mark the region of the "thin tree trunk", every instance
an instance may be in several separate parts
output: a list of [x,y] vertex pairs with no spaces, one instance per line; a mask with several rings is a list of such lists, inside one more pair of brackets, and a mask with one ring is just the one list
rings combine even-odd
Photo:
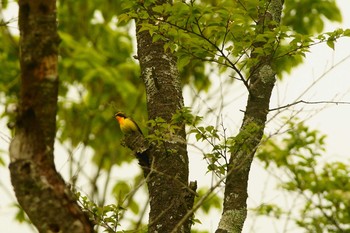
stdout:
[[[275,72],[272,66],[273,50],[270,55],[259,57],[259,62],[251,68],[249,82],[249,95],[246,110],[240,132],[236,137],[236,142],[229,162],[228,177],[227,175],[224,197],[224,203],[222,216],[216,233],[241,232],[247,215],[247,206],[246,201],[248,196],[247,189],[250,167],[257,148],[262,138],[268,113],[271,94],[275,83]],[[259,20],[257,26],[257,34],[263,33],[267,31],[276,28],[270,23],[279,24],[283,5],[283,0],[270,0],[267,9],[262,9],[259,13]],[[263,48],[264,43],[254,45],[256,49],[259,47]],[[253,50],[252,57],[256,58]]]
[[39,232],[57,232],[74,233],[93,232],[92,225],[76,203],[72,194],[61,177],[55,169],[53,156],[56,127],[56,120],[58,85],[57,63],[59,38],[57,33],[56,0],[39,0],[35,1],[25,0],[19,0],[19,9],[20,49],[21,89],[17,120],[15,128],[16,132],[9,149],[11,161],[10,166],[11,180],[19,203]]
[[[150,171],[147,181],[150,199],[149,232],[190,232],[191,227],[191,223],[190,219],[182,220],[186,213],[192,208],[194,197],[193,192],[194,186],[189,189],[188,180],[189,168],[184,125],[179,125],[180,128],[173,138],[164,139],[161,143],[151,145],[149,153],[150,166]],[[139,32],[140,27],[143,22],[137,21],[137,28],[138,58],[139,59],[142,73],[141,75],[146,87],[147,97],[147,104],[149,119],[154,120],[159,117],[169,123],[174,113],[183,107],[183,101],[182,90],[175,56],[169,52],[164,51],[164,44],[162,41],[152,42],[152,39],[148,31]],[[167,1],[158,1],[159,4]],[[165,134],[169,132],[162,132]]]

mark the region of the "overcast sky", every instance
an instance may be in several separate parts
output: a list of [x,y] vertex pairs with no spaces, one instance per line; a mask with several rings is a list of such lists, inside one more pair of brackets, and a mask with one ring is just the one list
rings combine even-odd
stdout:
[[[292,103],[296,100],[315,101],[339,101],[350,102],[350,59],[345,60],[341,64],[337,65],[341,60],[350,55],[350,38],[341,39],[336,43],[334,51],[330,49],[324,44],[313,47],[307,57],[303,65],[293,70],[292,74],[285,77],[283,81],[278,83],[273,94],[270,108]],[[327,135],[327,155],[324,161],[336,160],[340,160],[349,162],[349,139],[350,125],[349,121],[350,117],[350,105],[344,104],[337,105],[321,105],[313,106],[297,105],[291,109],[296,111],[302,108],[306,109],[305,113],[301,113],[300,118],[307,117],[307,125],[317,129]],[[13,209],[10,205],[15,201],[10,182],[7,168],[0,167],[0,173],[1,181],[11,193],[4,193],[2,188],[1,190],[2,194],[0,198],[0,226],[1,232],[8,233],[27,233],[36,232],[23,225],[16,223],[9,224],[12,220],[14,214]],[[254,163],[252,167],[249,186],[249,199],[248,203],[252,207],[262,202],[282,198],[277,196],[271,192],[266,192],[266,185],[272,186],[273,182],[269,184],[262,181],[262,177],[266,178],[268,177],[259,164]],[[346,28],[350,28],[350,0],[337,0],[339,6],[342,11],[343,20],[343,24],[327,24],[325,31],[331,31],[339,27]],[[8,150],[9,138],[9,133],[6,127],[6,122],[0,121],[0,148],[4,150]],[[258,220],[254,229],[255,232],[280,232],[279,226],[274,226]],[[230,117],[230,122],[238,126],[241,119],[241,115],[231,116],[229,105],[224,114]],[[206,222],[204,228],[215,229],[220,216],[216,215],[211,220]],[[323,75],[326,71],[328,73],[301,98],[297,98],[309,85]],[[193,180],[203,176],[205,172],[203,169],[196,169],[191,174],[191,179]],[[251,232],[252,219],[248,219],[243,232]],[[203,162],[201,159],[191,158],[192,162],[197,163]],[[315,114],[315,110],[324,108],[323,110]],[[241,104],[244,108],[245,101],[241,101],[238,106]],[[8,17],[15,14],[17,13],[9,12]],[[202,185],[209,180],[208,179],[202,180]],[[273,123],[268,130],[273,131]],[[13,28],[17,27],[17,22],[14,22]],[[61,167],[63,163],[57,166]],[[4,160],[8,160],[6,156]]]

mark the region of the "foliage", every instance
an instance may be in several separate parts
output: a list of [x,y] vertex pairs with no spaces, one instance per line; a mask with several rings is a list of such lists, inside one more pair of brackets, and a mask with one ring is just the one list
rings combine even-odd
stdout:
[[[222,205],[222,201],[220,197],[217,194],[213,193],[201,204],[201,209],[203,212],[208,214],[211,209],[213,208],[220,209]],[[205,195],[206,191],[207,192],[209,191],[203,188],[199,190],[198,191],[198,200],[202,198],[201,197]]]
[[231,155],[237,153],[236,149],[247,151],[249,137],[259,130],[259,128],[256,124],[252,123],[246,126],[244,130],[241,130],[240,134],[234,137],[227,135],[227,129],[222,122],[219,128],[212,125],[209,125],[205,127],[201,126],[196,126],[189,132],[194,134],[197,141],[205,142],[209,145],[211,150],[208,152],[203,152],[204,159],[208,162],[208,172],[214,172],[217,177],[221,178],[226,176],[228,169],[229,161]]
[[[165,120],[161,118],[157,118],[153,120],[149,120],[148,123],[149,128],[153,130],[152,133],[147,136],[147,139],[152,143],[161,144],[168,141],[175,141],[178,139],[177,134],[180,129],[181,129],[180,125],[190,125],[190,126],[198,124],[201,121],[202,117],[198,116],[194,116],[191,112],[190,108],[184,107],[176,112],[172,117],[171,121],[169,123]],[[186,143],[185,141],[181,143]]]
[[[342,19],[339,8],[337,6],[335,0],[321,1],[323,0],[307,0],[299,1],[289,0],[285,0],[285,6],[283,11],[284,15],[283,20],[283,24],[290,27],[295,31],[301,34],[305,35],[309,35],[322,32],[324,25],[324,18],[325,18],[331,21],[341,22]],[[296,17],[297,15],[303,17]]]
[[[118,231],[121,227],[120,222],[125,219],[125,215],[127,211],[131,211],[133,215],[138,215],[140,211],[140,201],[136,202],[134,196],[143,183],[141,177],[136,177],[135,182],[135,187],[133,187],[124,181],[120,181],[114,185],[112,189],[112,193],[116,201],[116,204],[110,204],[106,205],[102,204],[97,204],[97,202],[91,200],[89,197],[74,189],[73,190],[76,199],[82,208],[96,226],[97,228],[101,226],[104,232],[130,232],[128,231]],[[140,220],[136,225],[140,227]],[[140,229],[136,232],[144,232]]]
[[[311,33],[315,31],[319,32],[324,28],[319,23],[323,14],[330,20],[341,21],[340,13],[334,2],[316,1],[320,4],[315,3],[315,10],[318,14],[308,14],[304,17],[293,17],[286,13],[283,19],[287,23],[280,26],[274,25],[255,25],[263,16],[265,10],[257,11],[257,8],[266,9],[269,4],[263,1],[221,1],[211,5],[204,1],[178,1],[155,6],[150,11],[148,6],[152,6],[152,1],[145,1],[144,4],[131,4],[127,12],[121,16],[121,20],[127,20],[134,18],[144,21],[141,31],[146,30],[152,35],[154,41],[161,40],[166,41],[164,48],[176,52],[178,59],[178,65],[180,70],[194,60],[219,64],[222,72],[228,69],[232,76],[244,82],[249,81],[249,69],[255,65],[265,54],[274,54],[274,61],[277,74],[281,78],[283,72],[290,72],[292,68],[300,64],[311,45],[326,42],[328,46],[334,49],[334,42],[338,37],[349,36],[350,30],[339,30],[314,37]],[[286,9],[294,8],[290,12],[298,13],[308,8],[301,4],[297,4],[293,1],[286,1]],[[302,28],[295,20],[300,19],[307,21],[311,20],[310,24],[307,24],[308,30]],[[271,32],[263,27],[277,27]],[[264,47],[256,48],[256,44],[264,43]],[[326,7],[337,8],[332,12]],[[293,22],[294,28],[290,27]]]
[[6,101],[2,96],[1,104],[8,107],[7,103],[14,103],[17,99],[17,94],[19,91],[19,86],[17,82],[19,78],[19,71],[18,54],[19,50],[18,45],[18,36],[11,35],[9,28],[4,25],[2,27],[0,24],[0,41],[2,41],[0,48],[0,93],[6,93]]
[[117,231],[118,226],[120,226],[119,221],[120,212],[124,210],[121,206],[118,206],[114,204],[108,205],[101,207],[97,206],[94,202],[89,200],[86,196],[82,196],[80,192],[76,192],[76,197],[79,203],[82,207],[85,212],[93,222],[95,224],[98,226],[103,226],[101,227],[105,228],[105,232],[113,233]]
[[[145,111],[144,104],[140,104],[144,99],[144,93],[142,85],[138,82],[139,70],[138,66],[131,57],[132,49],[132,39],[128,34],[128,26],[115,28],[111,14],[105,8],[105,4],[98,5],[92,4],[83,5],[74,1],[62,1],[59,18],[60,22],[60,36],[62,40],[61,47],[60,77],[62,84],[59,117],[59,140],[63,142],[68,141],[73,147],[77,147],[80,143],[93,149],[96,164],[103,164],[103,168],[107,169],[114,164],[120,164],[131,159],[126,150],[115,142],[123,136],[117,133],[117,128],[113,121],[114,112],[124,108],[139,115]],[[78,10],[83,14],[78,17],[65,17],[74,9]],[[110,9],[117,9],[121,4],[116,2],[109,5]],[[80,126],[80,130],[76,130],[76,126]],[[82,6],[84,11],[80,10]]]
[[[323,163],[319,159],[325,151],[325,136],[320,134],[317,130],[310,129],[302,123],[297,123],[289,122],[288,125],[289,130],[285,138],[280,142],[269,140],[259,151],[257,155],[260,161],[264,163],[266,168],[270,170],[274,167],[282,170],[285,175],[282,179],[280,188],[298,196],[298,200],[303,200],[303,206],[298,209],[299,213],[294,218],[295,223],[309,232],[348,232],[350,228],[349,224],[350,220],[349,210],[350,206],[350,186],[348,180],[348,176],[350,173],[350,164],[346,164],[341,162],[335,162]],[[258,213],[277,217],[290,214],[286,211],[282,211],[283,208],[273,204],[267,204],[258,208]]]
[[196,141],[203,141],[209,144],[211,148],[211,152],[203,153],[204,158],[208,164],[208,172],[213,172],[219,177],[225,176],[227,169],[230,149],[230,145],[226,135],[226,130],[224,127],[222,133],[217,129],[213,126],[209,125],[205,127],[202,126],[196,127],[190,132],[195,133]]
[[23,209],[19,204],[15,203],[14,205],[13,203],[13,207],[16,208],[17,211],[15,217],[16,220],[21,223],[26,223],[31,224],[31,222],[27,215],[26,214]]

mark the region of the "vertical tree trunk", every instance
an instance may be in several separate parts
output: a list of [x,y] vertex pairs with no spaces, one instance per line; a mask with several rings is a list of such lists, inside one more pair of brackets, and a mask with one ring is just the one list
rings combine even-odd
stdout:
[[[256,150],[262,138],[268,113],[271,94],[275,83],[275,72],[272,66],[273,50],[270,55],[259,57],[259,62],[251,68],[249,80],[249,95],[246,110],[240,132],[236,137],[236,142],[229,163],[228,175],[226,181],[223,211],[219,226],[216,233],[226,233],[230,232],[234,233],[242,231],[244,222],[247,215],[247,206],[246,201],[248,196],[247,189],[248,180],[250,168]],[[268,5],[267,9],[260,9],[259,18],[257,25],[257,34],[261,34],[268,30],[272,30],[276,27],[270,25],[279,24],[283,5],[283,0],[272,0],[265,3]],[[255,44],[255,48],[263,47],[266,43]],[[252,51],[252,58],[257,58]]]
[[39,232],[66,232],[72,233],[93,232],[92,225],[76,203],[71,193],[60,176],[55,169],[53,157],[55,135],[58,87],[58,78],[57,69],[59,37],[57,33],[56,0],[19,0],[20,51],[21,83],[20,100],[15,130],[15,135],[10,145],[10,155],[11,161],[10,166],[11,180],[19,203]]
[[[190,219],[182,220],[186,213],[192,208],[194,197],[193,192],[188,185],[188,175],[189,173],[185,131],[184,125],[180,125],[180,130],[174,135],[174,139],[167,139],[156,145],[150,147],[149,155],[151,169],[147,182],[150,198],[149,232],[190,232],[191,227],[191,223]],[[162,41],[152,42],[152,39],[148,31],[139,32],[140,27],[143,22],[138,21],[137,27],[138,58],[140,62],[142,77],[146,87],[147,97],[147,104],[149,119],[153,120],[160,117],[169,123],[173,114],[184,106],[183,101],[182,90],[175,56],[169,52],[164,51],[164,44]],[[158,1],[159,4],[167,1]]]

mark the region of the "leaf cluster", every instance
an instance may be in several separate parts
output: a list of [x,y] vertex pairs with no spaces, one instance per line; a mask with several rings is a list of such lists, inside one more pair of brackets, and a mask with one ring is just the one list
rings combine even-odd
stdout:
[[[132,157],[117,141],[121,139],[122,135],[118,130],[118,126],[113,117],[114,113],[121,110],[133,112],[133,119],[145,115],[145,98],[144,89],[139,79],[140,72],[139,67],[132,57],[133,47],[129,29],[130,25],[125,24],[118,27],[117,15],[120,13],[125,1],[110,2],[106,4],[101,1],[85,3],[73,1],[61,1],[59,8],[59,25],[61,41],[59,70],[61,83],[59,104],[58,123],[59,140],[63,143],[68,142],[73,148],[82,145],[94,150],[94,162],[98,165],[102,165],[105,170],[114,164],[118,164],[131,161]],[[72,12],[80,11],[79,15]]]
[[[203,154],[204,158],[208,164],[208,172],[213,172],[219,177],[220,177],[226,174],[227,170],[229,156],[228,151],[229,153],[229,147],[227,144],[227,140],[224,136],[220,134],[219,130],[212,126],[208,126],[204,127],[200,126],[192,130],[192,133],[195,133],[196,141],[203,141],[208,143],[211,147],[211,151]],[[224,140],[224,142],[220,143],[221,140]]]
[[335,0],[324,1],[322,0],[307,0],[299,1],[289,0],[285,0],[284,8],[283,13],[283,24],[291,27],[295,31],[301,34],[306,35],[310,35],[316,33],[320,33],[324,29],[325,19],[337,22],[341,22],[342,18],[339,7],[337,5]]
[[[201,209],[204,213],[208,214],[211,209],[213,208],[220,209],[222,206],[222,200],[217,194],[213,193],[207,198],[208,199],[201,204]],[[198,197],[196,200],[202,199],[200,198],[205,195],[206,191],[207,192],[209,191],[204,188],[202,188],[197,191]]]
[[[181,143],[187,143],[179,135],[182,129],[187,125],[194,125],[201,121],[202,117],[194,116],[191,112],[190,108],[185,107],[175,112],[169,122],[160,117],[155,118],[157,119],[149,120],[148,125],[150,129],[149,131],[151,132],[147,137],[150,143],[164,146],[164,142]],[[172,153],[176,153],[176,151],[169,151]]]
[[[147,4],[135,4],[122,16],[123,20],[134,18],[141,22],[140,31],[148,31],[155,41],[161,40],[165,42],[164,49],[176,52],[178,59],[178,64],[180,71],[195,60],[197,64],[209,62],[218,64],[222,72],[228,69],[233,75],[242,81],[247,83],[250,68],[255,66],[263,57],[273,55],[274,67],[277,73],[281,77],[283,72],[290,72],[292,68],[300,64],[311,46],[320,43],[326,42],[329,47],[334,48],[333,43],[337,37],[348,36],[348,32],[341,33],[337,30],[328,35],[312,36],[315,28],[318,33],[324,27],[317,25],[324,14],[328,20],[340,21],[340,14],[339,10],[334,2],[317,1],[314,5],[316,10],[313,14],[301,14],[306,17],[296,17],[300,12],[304,12],[308,7],[301,8],[304,4],[297,4],[291,1],[286,1],[285,6],[293,15],[285,13],[281,27],[273,22],[265,21],[262,25],[257,23],[261,17],[265,17],[262,12],[266,12],[269,4],[264,1],[249,0],[251,1],[217,1],[209,3],[205,1],[177,1],[154,6],[151,1]],[[312,20],[307,26],[309,30],[301,29],[296,20],[301,19],[306,20]],[[330,15],[327,6],[336,9]]]
[[82,208],[89,217],[92,222],[97,226],[100,226],[104,228],[104,232],[113,233],[117,232],[117,229],[119,225],[120,227],[119,219],[121,212],[125,209],[121,207],[114,204],[112,204],[100,207],[90,200],[85,196],[78,192],[75,193],[75,194],[78,202],[81,206]]
[[[130,211],[135,215],[139,214],[140,210],[140,199],[136,203],[135,195],[138,190],[142,187],[143,182],[141,176],[137,176],[134,181],[135,183],[134,187],[129,184],[129,182],[124,181],[120,181],[116,182],[112,189],[112,194],[114,197],[116,204],[110,204],[106,205],[102,203],[98,204],[94,201],[92,201],[89,197],[74,189],[73,191],[76,199],[80,205],[92,221],[97,227],[102,227],[105,232],[121,232],[117,231],[119,226],[121,226],[120,222],[125,218],[125,212]],[[142,218],[140,219],[137,225],[140,226]],[[147,205],[142,207],[143,208],[147,208]],[[131,222],[136,225],[132,220]]]
[[[322,164],[319,159],[321,155],[325,152],[325,136],[320,134],[317,130],[313,130],[301,123],[295,123],[289,122],[289,130],[286,137],[282,141],[278,142],[270,140],[258,151],[257,158],[265,164],[266,168],[278,167],[284,171],[286,178],[280,181],[281,187],[288,192],[299,196],[299,200],[303,200],[304,204],[299,210],[299,216],[294,218],[295,223],[309,232],[346,232],[350,230],[349,220],[350,220],[349,210],[350,206],[350,186],[348,180],[348,176],[350,173],[350,165],[340,162],[331,162]],[[268,205],[258,209],[258,213],[279,217],[283,214],[287,214],[288,211],[281,211],[282,208],[272,204],[272,206]]]

